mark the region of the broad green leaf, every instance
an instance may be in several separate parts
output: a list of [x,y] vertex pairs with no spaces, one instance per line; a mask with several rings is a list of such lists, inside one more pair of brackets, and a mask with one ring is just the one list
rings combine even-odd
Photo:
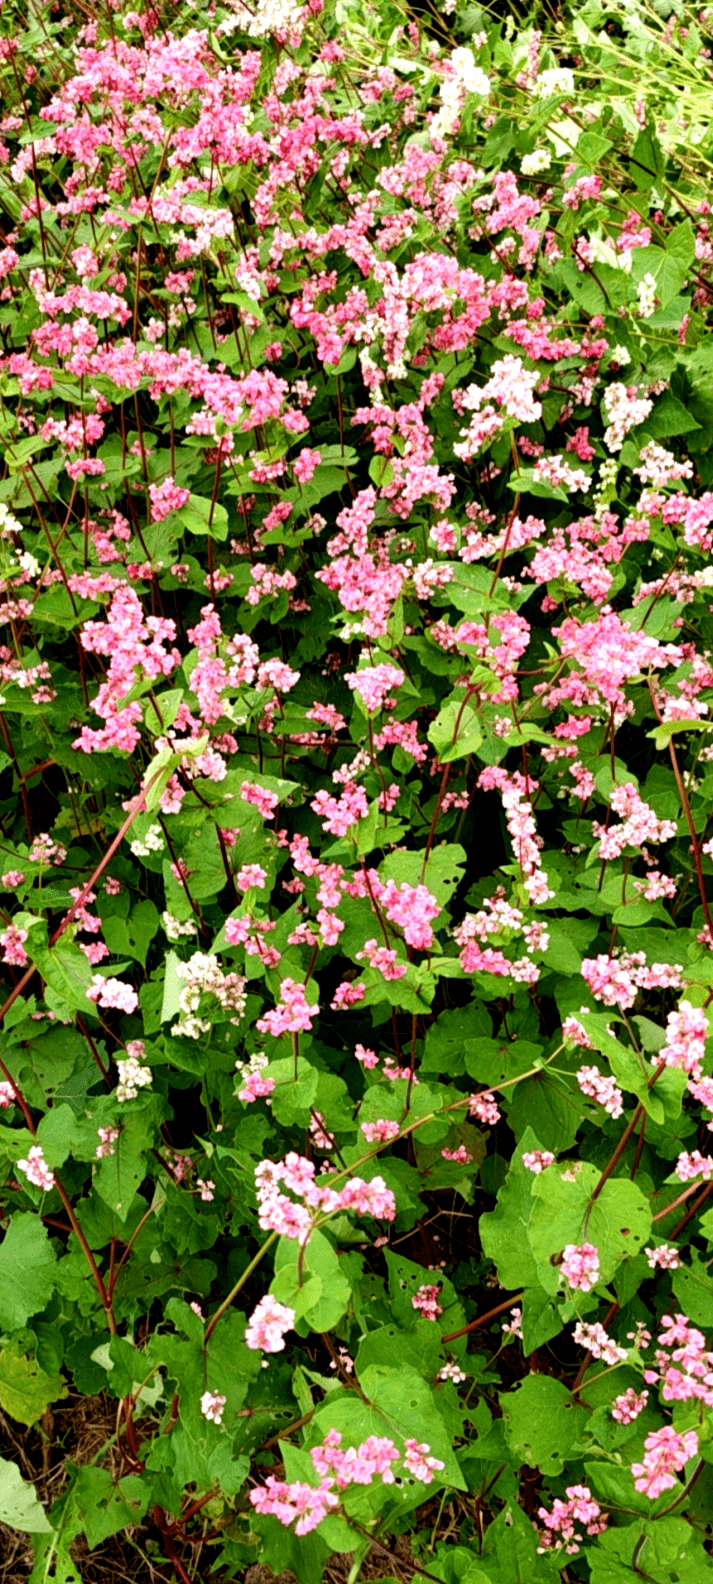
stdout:
[[49,1404],[67,1396],[69,1388],[60,1374],[48,1375],[35,1360],[20,1354],[9,1348],[5,1348],[0,1351],[0,1407],[20,1423],[29,1426],[37,1422]]
[[210,499],[191,494],[187,502],[177,513],[178,521],[191,535],[208,536],[220,541],[224,541],[228,538],[229,520],[226,508],[218,502],[212,503]]
[[12,1529],[31,1534],[47,1534],[52,1532],[52,1527],[37,1497],[34,1486],[23,1479],[16,1464],[0,1458],[0,1521]]
[[440,763],[446,764],[461,758],[467,758],[478,749],[482,741],[482,729],[476,710],[461,689],[453,695],[441,708],[436,718],[431,724],[428,731],[428,740],[436,750]]
[[16,1213],[11,1217],[0,1248],[0,1327],[9,1331],[23,1327],[28,1318],[45,1308],[55,1284],[56,1257],[51,1245],[47,1229],[33,1213]]
[[90,1550],[121,1529],[140,1523],[147,1510],[150,1497],[150,1485],[135,1474],[127,1475],[115,1482],[109,1470],[91,1466],[80,1468],[72,1493],[73,1500],[82,1521],[82,1525]]
[[708,1328],[713,1326],[713,1281],[706,1264],[695,1250],[691,1249],[689,1258],[681,1267],[673,1272],[672,1279],[673,1290],[682,1310],[694,1324]]
[[534,1204],[528,1228],[528,1238],[537,1266],[538,1281],[545,1290],[554,1295],[563,1282],[560,1268],[552,1263],[567,1244],[580,1245],[586,1241],[597,1247],[600,1263],[600,1282],[609,1282],[622,1260],[634,1257],[649,1238],[651,1227],[651,1210],[647,1199],[635,1182],[610,1177],[594,1202],[591,1197],[600,1180],[600,1170],[586,1162],[574,1161],[560,1167],[552,1166],[535,1178],[532,1189]]
[[582,1432],[587,1421],[587,1411],[577,1405],[566,1387],[559,1381],[543,1374],[530,1374],[512,1391],[499,1396],[505,1425],[506,1441],[521,1463],[538,1468],[545,1474],[553,1475],[561,1472]]
[[527,1231],[533,1209],[532,1189],[534,1181],[533,1173],[523,1166],[522,1154],[543,1147],[529,1128],[523,1135],[511,1162],[505,1182],[499,1191],[495,1210],[481,1215],[479,1223],[479,1233],[485,1255],[494,1262],[502,1288],[513,1290],[519,1287],[537,1287],[539,1283],[537,1263],[529,1245]]
[[136,1192],[145,1174],[146,1152],[150,1145],[152,1113],[150,1100],[144,1104],[138,1098],[127,1106],[121,1120],[121,1131],[114,1145],[114,1153],[101,1159],[94,1177],[94,1189],[98,1196],[124,1221],[130,1212]]

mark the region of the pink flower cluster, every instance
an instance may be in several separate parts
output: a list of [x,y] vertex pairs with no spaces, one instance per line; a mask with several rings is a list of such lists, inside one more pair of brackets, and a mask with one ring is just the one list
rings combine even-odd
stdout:
[[105,978],[101,974],[93,976],[91,987],[86,992],[86,997],[105,1009],[117,1009],[127,1013],[134,1012],[138,1006],[138,996],[131,986],[116,978]]
[[688,1461],[698,1453],[698,1436],[695,1431],[687,1431],[679,1434],[670,1425],[648,1435],[644,1444],[643,1462],[632,1464],[631,1471],[635,1478],[635,1490],[645,1493],[652,1501],[677,1484],[675,1475],[683,1469]]
[[[269,1475],[265,1485],[250,1491],[250,1501],[260,1514],[270,1514],[287,1527],[294,1523],[296,1535],[305,1535],[315,1528],[339,1503],[339,1494],[350,1485],[369,1486],[377,1475],[387,1484],[395,1484],[394,1465],[402,1459],[393,1441],[386,1437],[371,1436],[356,1448],[341,1449],[342,1434],[332,1429],[321,1445],[311,1449],[310,1457],[321,1482],[315,1487],[302,1482],[287,1483]],[[402,1460],[405,1471],[425,1484],[432,1482],[434,1472],[444,1469],[443,1461],[429,1456],[429,1446],[410,1439],[406,1441]]]
[[658,843],[671,840],[677,835],[676,821],[659,819],[651,808],[640,796],[632,782],[613,787],[610,797],[611,806],[621,817],[621,824],[606,829],[595,821],[592,826],[593,835],[599,839],[599,858],[610,860],[618,857],[626,847],[634,847],[639,851],[646,842]]
[[[276,1037],[288,1032],[310,1032],[313,1020],[319,1015],[319,1004],[307,1002],[304,987],[290,978],[285,978],[280,985],[280,1002],[277,1008],[268,1012],[256,1021],[256,1028],[261,1032],[268,1033]],[[232,935],[227,934],[231,923],[236,921],[228,921],[226,928],[226,940],[232,942]]]
[[[393,1193],[378,1175],[368,1183],[357,1177],[349,1178],[340,1191],[315,1183],[315,1164],[291,1151],[282,1162],[263,1161],[255,1170],[260,1227],[266,1231],[274,1231],[305,1244],[314,1226],[327,1217],[341,1210],[352,1210],[361,1215],[368,1214],[377,1219],[394,1220],[396,1213],[396,1203]],[[280,1190],[281,1183],[296,1196],[293,1200]]]
[[588,1486],[573,1486],[566,1489],[566,1501],[555,1499],[551,1513],[544,1507],[538,1508],[538,1516],[545,1528],[539,1534],[538,1552],[543,1552],[563,1545],[567,1554],[573,1555],[577,1553],[582,1542],[583,1535],[577,1532],[577,1525],[581,1525],[588,1535],[598,1535],[606,1529],[608,1519],[592,1495]]
[[27,1158],[18,1160],[17,1166],[26,1176],[29,1182],[45,1191],[50,1191],[54,1186],[54,1177],[47,1165],[44,1157],[42,1148],[38,1145],[34,1145],[29,1149]]
[[391,697],[393,690],[401,686],[405,679],[405,674],[401,669],[391,664],[384,663],[375,666],[365,667],[354,673],[345,673],[345,680],[351,689],[359,692],[369,713],[373,714],[382,709],[392,707],[395,701]]
[[581,966],[581,973],[594,997],[608,1006],[626,1009],[633,1006],[639,989],[667,988],[679,988],[681,984],[682,966],[663,963],[657,963],[647,966],[644,952],[622,953],[617,958],[601,954],[594,959],[583,959]]
[[594,1358],[603,1360],[608,1364],[612,1366],[624,1360],[627,1356],[627,1350],[618,1345],[607,1333],[603,1326],[599,1323],[589,1324],[579,1321],[576,1325],[573,1333],[575,1342],[586,1349]]
[[683,1401],[696,1400],[713,1407],[713,1353],[707,1350],[703,1334],[690,1324],[686,1316],[681,1313],[675,1317],[663,1315],[654,1362],[656,1367],[644,1369],[644,1379],[647,1385],[660,1384],[663,1401]]
[[614,1120],[622,1115],[623,1107],[623,1096],[613,1077],[602,1075],[595,1066],[584,1066],[577,1070],[576,1078],[583,1094],[595,1100]]
[[561,1267],[562,1272],[570,1286],[585,1292],[591,1291],[599,1279],[600,1271],[599,1255],[596,1247],[588,1242],[580,1246],[568,1244],[564,1248]]
[[533,906],[548,901],[553,895],[541,866],[540,853],[542,839],[537,834],[531,803],[532,796],[537,790],[537,782],[525,778],[519,770],[510,775],[500,767],[487,767],[479,774],[478,785],[486,790],[496,789],[500,791],[509,832],[528,895]]
[[272,1353],[284,1350],[284,1334],[294,1326],[295,1318],[295,1311],[267,1294],[261,1299],[248,1322],[244,1338],[246,1346],[251,1349]]
[[432,1321],[436,1320],[438,1315],[442,1313],[442,1307],[438,1302],[440,1287],[437,1285],[422,1284],[411,1299],[412,1306],[425,1318]]

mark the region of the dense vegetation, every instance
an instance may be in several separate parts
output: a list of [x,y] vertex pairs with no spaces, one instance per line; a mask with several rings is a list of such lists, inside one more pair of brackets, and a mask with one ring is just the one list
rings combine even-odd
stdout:
[[[0,1273],[0,1511],[13,1583],[241,1579],[254,1561],[308,1583],[425,1577],[449,1584],[700,1584],[712,1576],[713,1084],[713,825],[713,240],[712,15],[687,5],[629,0],[519,18],[453,2],[440,13],[366,0],[188,0],[128,11],[5,1],[0,16],[0,557],[1,1214]],[[88,1452],[79,1432],[93,1417],[106,1427]]]

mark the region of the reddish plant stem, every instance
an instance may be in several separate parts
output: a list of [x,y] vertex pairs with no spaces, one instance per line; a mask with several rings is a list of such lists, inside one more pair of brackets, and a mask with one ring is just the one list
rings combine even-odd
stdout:
[[465,1326],[455,1332],[442,1336],[442,1342],[447,1343],[457,1339],[480,1328],[488,1322],[516,1305],[523,1298],[524,1292],[516,1293],[506,1300],[475,1319]]
[[[702,908],[709,937],[713,941],[713,925],[706,892],[702,866],[700,845],[673,741],[671,739],[668,745],[669,753],[676,783],[691,839],[691,846]],[[653,708],[658,722],[662,724],[662,717],[656,700],[652,682],[648,680],[648,688]]]

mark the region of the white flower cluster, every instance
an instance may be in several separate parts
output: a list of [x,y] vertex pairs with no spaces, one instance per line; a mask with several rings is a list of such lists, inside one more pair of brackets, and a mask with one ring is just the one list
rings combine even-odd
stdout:
[[235,1066],[237,1072],[240,1078],[244,1081],[247,1077],[263,1070],[269,1065],[269,1057],[263,1052],[256,1051],[250,1057],[248,1061],[236,1061]]
[[610,423],[604,434],[604,443],[609,450],[615,452],[621,450],[624,439],[629,430],[639,425],[651,412],[654,403],[648,398],[639,398],[636,394],[630,395],[624,384],[617,382],[608,387],[603,396],[604,407]]
[[643,318],[650,318],[656,310],[656,279],[651,273],[647,273],[642,279],[638,286],[637,291],[639,315]]
[[136,1098],[139,1089],[151,1085],[152,1081],[151,1069],[142,1065],[136,1056],[128,1056],[127,1060],[118,1060],[119,1083],[115,1092],[117,1101],[123,1102]]
[[164,845],[164,840],[160,825],[151,823],[142,838],[136,837],[130,844],[130,850],[136,857],[144,857],[153,852],[160,852]]
[[521,173],[526,176],[532,176],[548,169],[551,164],[551,153],[546,149],[541,148],[523,156],[520,166]]
[[491,88],[490,80],[477,64],[470,49],[461,46],[452,52],[450,58],[450,74],[440,83],[439,94],[441,107],[432,120],[429,129],[431,139],[446,137],[456,126],[466,95],[472,93],[483,99],[489,96]]
[[20,533],[22,530],[22,525],[18,519],[10,512],[6,505],[0,502],[0,537],[5,537],[12,533]]
[[188,981],[179,996],[179,1006],[183,1015],[171,1030],[172,1035],[195,1039],[208,1032],[212,1025],[212,1019],[196,1016],[203,995],[213,995],[224,1009],[230,1010],[237,1014],[230,1022],[238,1022],[244,1013],[246,1004],[245,979],[236,973],[223,974],[218,959],[215,955],[195,952],[188,961],[177,965],[176,970],[179,977]]
[[539,73],[535,83],[535,94],[537,98],[545,98],[557,95],[572,95],[574,91],[574,76],[572,70],[568,68],[552,68]]
[[234,15],[220,23],[217,32],[227,34],[238,30],[255,39],[267,38],[275,34],[296,36],[299,43],[306,18],[304,8],[291,0],[257,0],[254,5],[249,6],[241,0],[234,4]]
[[164,911],[160,918],[168,940],[172,942],[178,942],[181,938],[194,935],[197,931],[197,925],[193,919],[182,922],[168,911]]

